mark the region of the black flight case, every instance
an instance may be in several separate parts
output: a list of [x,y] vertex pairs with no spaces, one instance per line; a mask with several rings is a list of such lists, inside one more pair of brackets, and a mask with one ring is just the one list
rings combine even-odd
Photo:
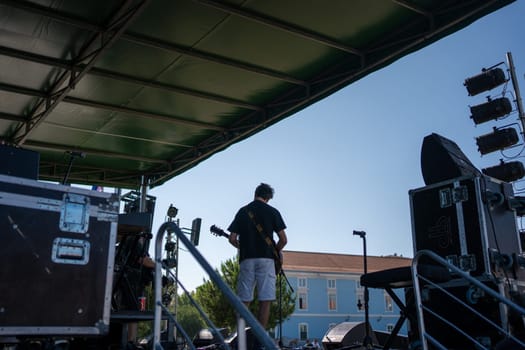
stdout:
[[[409,191],[412,220],[412,229],[414,254],[422,250],[430,250],[465,272],[488,288],[504,297],[520,303],[525,299],[524,268],[518,262],[523,256],[517,224],[516,212],[511,208],[510,201],[514,196],[511,184],[485,176],[464,176]],[[425,287],[423,302],[426,308],[432,310],[443,319],[450,321],[472,337],[494,345],[503,339],[501,331],[474,315],[473,310],[505,329],[523,329],[523,322],[520,317],[516,317],[494,299],[465,280],[458,278],[453,279],[441,284],[446,293],[429,286]],[[473,345],[449,324],[436,317],[425,315],[425,331],[448,348],[468,348]],[[422,256],[420,262],[433,263]]]
[[0,336],[33,335],[93,335],[106,334],[109,328],[115,247],[119,206],[118,195],[10,176],[0,175]]
[[522,273],[516,265],[516,258],[522,255],[522,251],[515,211],[509,207],[509,198],[513,197],[512,185],[486,176],[464,176],[409,191],[412,222],[412,233],[414,254],[421,250],[430,250],[473,276],[492,275],[516,278],[519,276],[508,276],[509,269],[516,273]]

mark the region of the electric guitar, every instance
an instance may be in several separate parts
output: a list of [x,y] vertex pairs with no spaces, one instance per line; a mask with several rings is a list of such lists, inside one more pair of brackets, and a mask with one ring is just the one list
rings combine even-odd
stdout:
[[[282,266],[282,257],[281,253],[278,253],[276,248],[275,245],[275,241],[274,243],[272,239],[273,247],[275,272],[277,276],[281,272]],[[227,238],[229,238],[230,235],[216,225],[212,225],[210,228],[210,232],[216,236],[221,236]]]

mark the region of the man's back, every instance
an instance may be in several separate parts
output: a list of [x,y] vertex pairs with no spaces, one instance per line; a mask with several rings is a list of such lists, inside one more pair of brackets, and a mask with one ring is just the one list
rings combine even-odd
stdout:
[[[278,232],[286,228],[281,215],[278,210],[264,202],[259,200],[255,200],[250,203],[239,210],[236,215],[234,220],[228,229],[231,232],[235,232],[239,235],[240,253],[240,261],[249,258],[274,258],[274,247],[266,242],[266,236],[273,240],[273,233]],[[257,225],[262,226],[262,232],[258,232]]]

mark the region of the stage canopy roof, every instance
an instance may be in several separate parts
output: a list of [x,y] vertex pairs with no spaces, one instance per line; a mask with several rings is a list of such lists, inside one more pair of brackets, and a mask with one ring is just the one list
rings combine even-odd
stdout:
[[382,67],[468,25],[477,19],[509,4],[511,0],[204,0],[65,0],[0,0],[0,141],[40,153],[39,179],[61,182],[68,169],[71,154],[85,156],[74,159],[69,177],[70,182],[136,189],[144,180],[151,186],[157,186],[189,169],[219,151],[256,133]]

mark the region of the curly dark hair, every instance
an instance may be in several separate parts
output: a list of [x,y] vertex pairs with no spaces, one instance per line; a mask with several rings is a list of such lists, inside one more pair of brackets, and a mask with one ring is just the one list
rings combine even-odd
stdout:
[[258,185],[255,191],[255,197],[260,197],[266,200],[272,199],[273,198],[274,190],[271,186],[265,183],[260,183],[262,184]]

